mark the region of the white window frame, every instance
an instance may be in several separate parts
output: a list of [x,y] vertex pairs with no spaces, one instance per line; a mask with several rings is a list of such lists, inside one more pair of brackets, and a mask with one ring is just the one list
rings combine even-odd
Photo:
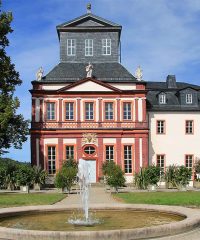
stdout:
[[192,95],[193,94],[190,93],[186,94],[186,104],[192,104]]
[[72,145],[66,145],[65,149],[66,153],[66,160],[70,160],[68,159],[72,158],[74,159],[74,146]]
[[85,56],[93,56],[93,39],[85,39]]
[[[65,108],[66,110],[66,114],[65,119],[68,120],[74,120],[74,102],[66,102]],[[67,109],[67,105],[69,105],[69,106]]]
[[165,124],[166,124],[165,120],[157,120],[157,127],[156,125],[157,130],[157,134],[165,134]]
[[56,119],[55,112],[56,114],[55,108],[56,110],[56,105],[55,104],[57,103],[53,102],[47,102],[47,113],[46,117],[47,115],[47,120],[55,120]]
[[193,155],[192,154],[188,154],[186,155],[185,156],[185,167],[189,169],[193,170]]
[[125,173],[132,173],[132,146],[130,145],[124,145],[124,169]]
[[70,56],[75,56],[76,54],[76,39],[67,39],[67,55]]
[[47,150],[48,164],[48,173],[51,174],[55,174],[56,172],[56,146],[48,146]]
[[164,174],[165,170],[165,154],[157,154],[156,159],[156,167],[157,165],[160,169],[160,175]]
[[111,39],[102,39],[102,55],[111,55]]
[[[86,102],[85,105],[85,120],[94,120],[94,102]],[[88,108],[87,110],[87,106],[88,104]]]
[[124,102],[123,105],[123,120],[131,120],[132,118],[132,104],[129,102]]
[[161,93],[160,95],[159,93],[159,104],[166,104],[166,94],[165,93]]
[[114,161],[114,146],[112,145],[106,145],[105,148],[105,157],[106,161]]
[[105,102],[105,120],[114,120],[114,103],[112,102]]

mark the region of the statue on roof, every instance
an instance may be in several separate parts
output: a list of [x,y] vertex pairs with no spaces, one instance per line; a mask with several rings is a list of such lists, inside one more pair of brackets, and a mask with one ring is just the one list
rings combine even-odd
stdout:
[[37,72],[36,75],[36,79],[37,81],[41,81],[43,76],[44,71],[42,67],[40,67]]
[[93,65],[89,62],[89,63],[86,67],[86,71],[87,75],[86,76],[87,78],[91,78],[92,76]]
[[87,6],[87,13],[91,13],[91,3],[88,3]]
[[138,66],[135,73],[135,76],[138,81],[141,81],[142,80],[143,72],[140,66]]

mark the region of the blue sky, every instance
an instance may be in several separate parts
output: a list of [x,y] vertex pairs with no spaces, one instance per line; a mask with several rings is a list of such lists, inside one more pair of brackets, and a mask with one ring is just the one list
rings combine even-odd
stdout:
[[[91,0],[92,8],[92,13],[122,25],[122,34],[121,38],[122,48],[122,63],[133,75],[138,64],[142,66],[144,80],[149,81],[165,81],[167,74],[175,74],[178,81],[183,81],[195,84],[200,84],[200,0],[126,0]],[[12,60],[20,74],[23,84],[17,88],[16,94],[19,98],[21,102],[21,106],[19,110],[27,119],[31,117],[31,97],[28,91],[31,87],[31,82],[35,77],[35,72],[42,65],[46,74],[59,62],[59,43],[56,31],[56,25],[67,21],[86,13],[86,5],[88,1],[82,0],[2,0],[2,9],[8,11],[12,11],[14,18],[12,25],[14,32],[9,35],[10,45],[7,49],[7,53],[11,56]],[[21,161],[30,161],[30,144],[28,140],[23,146],[23,150],[17,150],[11,149],[9,154],[3,155]]]

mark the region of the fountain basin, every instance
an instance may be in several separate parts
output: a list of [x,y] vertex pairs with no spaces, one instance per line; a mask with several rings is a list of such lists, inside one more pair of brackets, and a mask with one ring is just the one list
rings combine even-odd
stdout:
[[[192,230],[200,225],[200,210],[181,207],[145,205],[119,204],[106,205],[102,204],[95,204],[90,207],[92,211],[99,210],[121,211],[126,210],[129,212],[134,210],[137,211],[156,211],[159,215],[159,213],[163,213],[174,214],[185,218],[184,220],[176,222],[161,225],[157,226],[152,226],[140,228],[130,229],[132,228],[125,229],[105,230],[95,231],[97,230],[91,231],[87,230],[83,231],[47,231],[29,230],[0,227],[0,234],[1,238],[14,239],[21,239],[19,240],[28,239],[30,240],[35,239],[68,239],[72,240],[79,239],[79,240],[98,239],[104,240],[105,239],[125,240],[128,239],[147,239],[153,237],[157,237],[177,234],[186,231]],[[70,205],[69,207],[57,206],[38,206],[20,207],[4,209],[0,209],[0,218],[19,215],[25,215],[38,212],[43,212],[62,211],[76,209],[79,207],[76,205]],[[121,220],[123,223],[123,218]]]

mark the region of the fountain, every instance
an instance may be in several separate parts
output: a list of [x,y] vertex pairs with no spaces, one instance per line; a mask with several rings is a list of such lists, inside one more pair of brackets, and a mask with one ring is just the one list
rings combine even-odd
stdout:
[[[96,211],[97,218],[90,215],[88,206],[90,184],[89,173],[89,164],[84,160],[80,158],[78,168],[78,174],[81,198],[82,204],[83,216],[79,216],[71,217],[74,211],[81,208],[72,205],[66,206],[37,206],[21,207],[6,209],[0,209],[0,232],[1,238],[20,240],[26,240],[43,239],[45,240],[54,239],[93,240],[101,240],[114,239],[118,240],[143,239],[177,234],[182,232],[191,230],[200,225],[200,210],[174,206],[160,206],[144,205],[122,204],[117,205],[109,204],[95,204],[89,207],[92,211]],[[62,220],[68,216],[68,222]]]
[[92,226],[92,225],[100,223],[101,222],[97,219],[93,218],[90,216],[89,215],[89,197],[90,179],[90,167],[86,160],[80,159],[79,158],[78,171],[78,179],[80,190],[81,199],[82,203],[82,207],[84,214],[84,218],[78,218],[75,216],[74,215],[72,219],[71,217],[68,221],[70,224],[86,226]]

